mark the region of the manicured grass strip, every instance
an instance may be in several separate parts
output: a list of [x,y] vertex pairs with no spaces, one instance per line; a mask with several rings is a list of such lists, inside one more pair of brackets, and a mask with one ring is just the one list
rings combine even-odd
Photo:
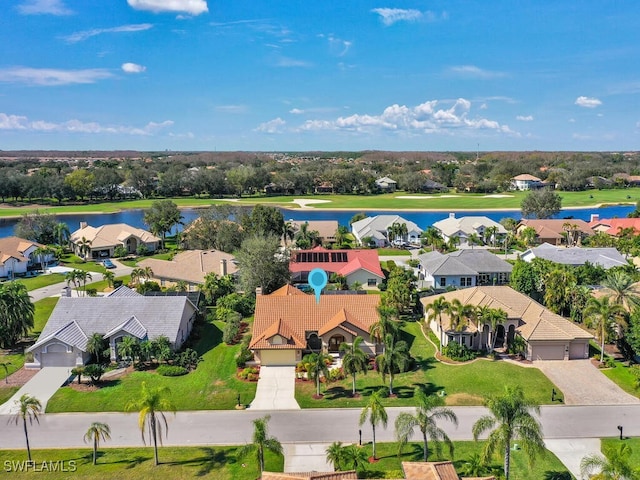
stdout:
[[[253,480],[261,475],[254,457],[237,458],[237,447],[159,447],[159,459],[161,464],[155,468],[153,460],[153,448],[108,448],[108,441],[99,448],[97,466],[92,465],[92,447],[81,449],[66,449],[32,450],[32,458],[42,470],[42,462],[60,462],[57,467],[69,469],[74,464],[77,471],[64,474],[57,472],[36,472],[20,473],[12,470],[7,477],[13,479],[46,478],[111,479],[146,480],[150,478],[171,480],[199,478],[222,480]],[[0,450],[0,464],[5,472],[8,464],[12,469],[27,459],[26,450]],[[284,465],[283,457],[279,457],[267,452],[265,456],[265,467],[270,471],[282,472]],[[34,429],[31,434],[36,434]]]
[[[5,363],[11,363],[7,367],[9,376],[19,370],[23,367],[25,361],[25,357],[23,353],[11,353],[4,355],[0,355],[0,362]],[[7,376],[7,372],[4,367],[0,367],[0,387],[7,387],[5,380]]]
[[25,285],[28,291],[31,291],[58,283],[64,282],[64,275],[59,273],[53,273],[44,275],[40,274],[36,277],[24,278],[19,278],[14,281],[21,283]]
[[640,466],[640,438],[637,437],[633,438],[626,438],[622,441],[617,438],[605,438],[601,439],[601,448],[605,446],[610,446],[618,449],[620,444],[623,443],[629,446],[631,450],[630,463],[631,465]]
[[34,326],[30,334],[37,338],[46,324],[60,297],[48,297],[34,303],[35,308],[34,317]]
[[[6,386],[3,379],[0,385],[0,405],[1,405],[11,398],[19,389],[19,386]],[[4,378],[4,369],[2,369],[2,375]]]
[[411,253],[408,251],[403,249],[385,248],[379,248],[377,249],[379,257],[380,256],[411,256]]
[[[488,395],[496,395],[504,393],[504,385],[520,385],[527,394],[530,399],[540,404],[549,404],[552,387],[559,391],[537,368],[525,368],[502,361],[480,360],[467,364],[449,365],[438,362],[434,359],[435,350],[432,344],[427,341],[422,333],[418,322],[407,322],[403,328],[403,337],[410,345],[411,353],[417,360],[416,370],[396,375],[394,379],[394,392],[398,397],[385,399],[385,406],[411,406],[413,393],[416,386],[422,386],[430,393],[436,394],[444,390],[446,393],[445,400],[448,405],[482,405],[484,398]],[[296,382],[296,399],[302,408],[363,407],[372,392],[381,388],[388,388],[388,382],[383,382],[380,374],[370,370],[366,375],[359,375],[356,383],[361,398],[351,398],[351,378],[321,386],[324,397],[318,400],[311,398],[315,391],[314,381]]]
[[240,345],[228,346],[222,342],[222,330],[224,326],[223,322],[203,323],[198,325],[194,334],[198,336],[198,340],[194,348],[203,356],[203,360],[193,372],[181,377],[164,377],[152,372],[136,371],[120,379],[104,382],[101,389],[91,392],[80,392],[67,387],[60,388],[48,404],[46,412],[81,412],[124,411],[127,404],[132,400],[138,398],[142,382],[146,382],[150,388],[167,387],[171,390],[171,399],[179,410],[222,410],[235,408],[238,393],[244,405],[250,403],[255,396],[256,382],[244,382],[236,378],[235,356],[240,349]]
[[601,372],[625,391],[633,396],[640,397],[640,390],[635,388],[636,380],[637,378],[631,368],[620,362],[615,362],[615,367],[602,369]]
[[[100,281],[87,284],[87,288],[95,288],[98,293],[103,292],[108,287],[108,283],[105,279]],[[131,282],[131,278],[130,274],[125,276],[115,277],[114,280],[122,280],[124,286]]]

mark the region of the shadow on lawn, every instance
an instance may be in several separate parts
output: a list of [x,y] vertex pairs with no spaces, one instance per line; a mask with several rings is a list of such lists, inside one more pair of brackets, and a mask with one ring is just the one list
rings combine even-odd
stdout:
[[198,319],[195,324],[191,334],[185,346],[193,349],[200,355],[204,355],[222,342],[223,332],[214,324],[202,319]]
[[219,450],[209,447],[203,447],[199,449],[202,454],[201,456],[194,458],[170,462],[160,462],[166,465],[175,465],[196,466],[201,468],[193,475],[198,476],[204,476],[212,472],[213,470],[220,469],[229,464],[237,463],[237,459],[235,455],[223,450]]

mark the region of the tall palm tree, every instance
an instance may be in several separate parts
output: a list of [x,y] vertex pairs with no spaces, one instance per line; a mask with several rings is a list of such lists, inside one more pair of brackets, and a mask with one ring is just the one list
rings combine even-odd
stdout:
[[93,422],[89,427],[83,438],[86,443],[93,443],[93,465],[96,465],[97,461],[97,452],[101,440],[105,442],[111,438],[110,435],[111,433],[109,425],[99,422]]
[[482,306],[477,309],[477,315],[478,323],[482,325],[488,325],[490,335],[487,336],[487,350],[492,351],[495,347],[495,343],[497,326],[505,323],[508,317],[506,312],[500,308],[496,309],[485,306]]
[[365,469],[367,464],[369,464],[367,455],[365,450],[356,444],[352,444],[344,447],[342,455],[343,459],[343,466],[350,469],[355,470],[359,472]]
[[62,247],[67,247],[70,235],[70,231],[68,226],[65,222],[60,222],[55,225],[54,230],[54,236],[58,245]]
[[486,243],[491,242],[493,248],[497,247],[496,246],[497,237],[498,231],[498,227],[496,226],[490,226],[485,229],[484,233],[485,241]]
[[335,233],[336,243],[339,247],[343,245],[346,241],[349,230],[346,226],[342,225],[339,225]]
[[54,250],[50,247],[46,246],[36,248],[33,252],[32,255],[38,258],[41,265],[41,270],[46,273],[46,261],[47,257],[54,254]]
[[635,284],[632,277],[623,271],[617,270],[608,273],[602,284],[605,288],[605,292],[609,295],[614,303],[623,306],[629,313],[633,308],[640,307],[640,290]]
[[96,360],[96,363],[100,363],[102,361],[105,351],[108,347],[107,341],[102,334],[95,332],[88,338],[87,343],[85,348],[86,352],[94,356]]
[[442,317],[442,313],[446,313],[449,311],[450,303],[442,296],[437,298],[432,302],[426,306],[427,312],[432,312],[433,317],[437,317],[438,321],[440,334],[440,338],[439,353],[443,352],[442,351],[443,336]]
[[371,325],[369,331],[370,336],[375,339],[377,343],[382,343],[383,339],[389,334],[396,336],[399,330],[399,323],[395,319],[397,316],[397,311],[395,308],[382,304],[377,307],[377,311],[379,316],[379,320]]
[[483,454],[483,459],[486,463],[496,451],[502,450],[504,454],[504,462],[503,467],[505,479],[509,480],[510,468],[510,453],[512,440],[518,440],[523,450],[531,463],[535,460],[536,455],[544,451],[544,443],[542,433],[542,426],[531,413],[540,414],[540,407],[535,403],[524,397],[523,389],[519,386],[506,386],[504,395],[498,396],[490,396],[485,401],[485,406],[489,409],[490,415],[486,415],[477,420],[472,429],[473,436],[476,441],[485,432],[490,430]]
[[122,358],[126,360],[134,361],[136,352],[139,348],[139,343],[137,339],[132,336],[126,335],[118,344],[118,355]]
[[436,250],[436,246],[442,243],[443,240],[439,230],[433,226],[429,226],[422,234],[421,236],[432,248],[432,250]]
[[523,242],[528,246],[529,246],[533,245],[537,237],[537,233],[535,229],[532,227],[526,226],[528,227],[526,227],[520,231],[519,235]]
[[132,284],[137,284],[141,281],[140,280],[144,278],[144,271],[142,268],[138,267],[132,270],[130,275]]
[[383,381],[386,381],[386,376],[389,375],[389,395],[394,395],[393,390],[393,381],[396,371],[403,372],[409,363],[410,357],[408,344],[403,340],[396,340],[392,334],[387,334],[385,338],[385,348],[382,354],[378,355],[375,359],[376,365],[382,376]]
[[78,282],[82,284],[83,295],[86,296],[86,285],[87,281],[92,279],[92,275],[90,272],[81,270],[77,270],[76,277],[78,281]]
[[19,407],[18,410],[10,420],[14,422],[17,426],[22,419],[23,428],[25,436],[27,450],[28,456],[28,460],[31,461],[31,454],[30,447],[27,424],[28,419],[30,426],[35,419],[38,424],[39,422],[38,414],[42,413],[42,406],[40,401],[35,397],[27,394],[23,394],[20,399],[15,401],[16,405]]
[[462,332],[467,325],[476,318],[475,306],[468,304],[463,304],[457,299],[453,299],[449,305],[448,312],[450,319],[450,329],[456,332]]
[[149,280],[154,277],[154,273],[151,267],[149,266],[145,266],[147,267],[142,268],[142,274],[141,272],[142,278],[144,278],[145,280]]
[[361,413],[359,421],[359,425],[362,426],[368,419],[372,427],[373,440],[372,444],[373,450],[372,452],[373,458],[376,458],[376,426],[381,424],[386,429],[388,421],[388,415],[382,403],[382,400],[385,393],[385,389],[380,389],[372,393]]
[[269,414],[267,416],[253,420],[254,428],[252,439],[252,443],[248,444],[241,448],[238,454],[241,458],[254,451],[258,461],[260,472],[265,471],[265,464],[264,460],[265,450],[282,456],[283,450],[281,443],[274,437],[268,437],[268,423],[270,419]]
[[9,369],[8,367],[13,364],[10,362],[0,362],[0,367],[3,367],[5,371],[5,383],[8,384]]
[[588,324],[596,330],[596,337],[601,341],[601,354],[600,363],[604,362],[604,347],[607,336],[614,330],[615,326],[623,322],[625,311],[621,304],[614,303],[610,303],[610,297],[593,298],[593,297],[588,300],[587,305],[584,311],[584,316]]
[[101,275],[103,275],[103,279],[107,282],[108,286],[108,287],[112,288],[114,284],[115,277],[115,273],[112,271],[106,271],[106,272]]
[[[616,446],[603,446],[603,455],[590,455],[582,458],[580,465],[580,472],[583,477],[589,478],[595,480],[636,480],[640,479],[640,468],[631,464],[631,458],[632,451],[628,444],[621,443]],[[595,475],[591,475],[595,472],[599,472]]]
[[478,234],[476,233],[471,233],[467,238],[467,242],[472,248],[472,250],[475,245],[482,245],[482,240]]
[[433,395],[427,395],[422,388],[416,387],[414,394],[414,399],[416,403],[415,414],[404,412],[400,413],[397,418],[395,423],[396,437],[400,445],[400,451],[414,433],[415,428],[418,428],[422,434],[423,440],[423,461],[428,462],[428,439],[431,438],[435,443],[435,451],[439,455],[441,450],[440,441],[444,442],[448,446],[451,456],[453,456],[453,444],[444,430],[437,425],[437,421],[441,419],[448,420],[457,426],[458,422],[456,414],[450,409],[443,406],[444,402],[440,397]]
[[81,257],[86,260],[87,259],[87,255],[91,252],[92,241],[88,240],[87,238],[83,236],[79,241],[78,239],[77,246],[78,252]]
[[7,282],[0,285],[0,348],[6,348],[11,347],[22,337],[28,335],[30,330],[34,325],[34,314],[35,308],[30,298],[26,286],[20,282]]
[[334,471],[338,471],[342,470],[343,463],[344,459],[344,447],[342,443],[335,441],[325,450],[327,462],[332,464],[334,468]]
[[350,344],[342,342],[339,347],[339,351],[343,352],[342,365],[345,374],[352,375],[352,395],[356,396],[356,376],[359,372],[366,374],[368,369],[368,357],[360,346],[364,340],[361,336],[356,336]]
[[327,365],[327,361],[333,359],[328,355],[321,352],[319,353],[313,353],[306,355],[301,361],[307,365],[307,372],[311,378],[315,380],[316,386],[316,396],[320,397],[320,377],[323,376],[328,379],[329,374],[329,370]]
[[168,433],[168,424],[164,411],[176,412],[176,406],[167,398],[170,394],[170,390],[166,387],[156,388],[148,388],[146,382],[142,382],[142,386],[140,397],[136,400],[129,402],[126,408],[127,411],[139,411],[138,425],[141,431],[143,441],[146,445],[145,434],[145,430],[149,429],[149,436],[153,443],[154,451],[154,460],[156,467],[159,463],[158,456],[158,437],[162,446],[163,424],[165,437]]
[[287,246],[287,241],[291,241],[294,239],[295,233],[295,226],[293,222],[291,221],[286,221],[283,225],[282,235],[283,241],[285,246]]
[[315,246],[320,244],[320,236],[318,231],[313,230],[309,230],[309,226],[308,222],[306,222],[302,224],[301,223],[299,231],[295,234],[295,242],[297,247],[303,249],[311,248]]

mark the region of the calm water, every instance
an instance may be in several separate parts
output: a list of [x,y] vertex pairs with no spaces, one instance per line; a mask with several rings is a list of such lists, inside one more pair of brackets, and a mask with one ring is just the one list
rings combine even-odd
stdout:
[[[126,223],[139,228],[147,228],[143,221],[143,210],[127,210],[118,213],[65,215],[57,217],[58,220],[67,223],[71,232],[77,230],[83,221],[95,227],[111,223]],[[332,211],[313,209],[299,210],[281,209],[286,220],[337,220],[339,224],[349,226],[349,220],[358,212],[354,211]],[[625,217],[636,208],[630,205],[599,208],[591,208],[562,210],[555,218],[573,218],[589,221],[592,214],[599,214],[601,218]],[[415,223],[423,229],[449,216],[449,212],[417,211],[368,211],[366,215],[395,214]],[[468,215],[478,216],[483,215],[497,221],[505,217],[520,218],[520,211],[452,211],[457,217]],[[0,237],[12,236],[17,219],[0,219]],[[182,210],[183,220],[186,224],[199,216],[199,211],[195,209]]]

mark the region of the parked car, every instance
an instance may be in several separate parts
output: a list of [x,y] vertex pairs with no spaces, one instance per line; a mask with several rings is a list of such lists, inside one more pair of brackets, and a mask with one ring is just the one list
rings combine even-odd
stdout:
[[104,268],[111,269],[116,268],[116,267],[109,258],[102,261]]

